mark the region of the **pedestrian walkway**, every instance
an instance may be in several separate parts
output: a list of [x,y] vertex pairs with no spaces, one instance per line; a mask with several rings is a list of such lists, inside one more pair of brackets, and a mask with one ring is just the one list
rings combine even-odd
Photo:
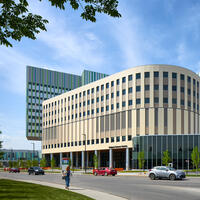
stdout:
[[[124,198],[110,194],[94,190],[93,190],[82,188],[71,186],[70,187],[70,191],[75,192],[80,194],[85,195],[94,199],[99,200],[117,200],[126,200],[128,199]],[[18,181],[22,181],[25,182],[38,184],[51,187],[62,189],[64,189],[65,185],[63,183],[62,185],[60,184],[51,183],[47,182],[31,180],[16,179],[8,177],[4,178]]]

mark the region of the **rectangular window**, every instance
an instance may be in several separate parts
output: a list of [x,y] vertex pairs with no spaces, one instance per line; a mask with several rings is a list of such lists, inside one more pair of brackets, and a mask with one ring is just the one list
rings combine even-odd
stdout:
[[126,141],[126,136],[122,136],[122,141]]
[[163,90],[168,90],[168,85],[163,85]]
[[181,93],[184,93],[184,87],[181,87]]
[[125,83],[126,81],[126,77],[123,77],[122,79],[122,83]]
[[177,99],[176,98],[172,98],[172,104],[177,104]]
[[136,92],[142,91],[141,90],[141,86],[136,86]]
[[190,83],[191,81],[191,77],[189,75],[187,78],[187,82]]
[[111,87],[115,86],[114,85],[114,81],[111,81]]
[[103,145],[104,141],[104,138],[101,138],[101,142]]
[[99,108],[96,108],[96,113],[99,113]]
[[172,78],[175,79],[177,78],[177,73],[172,72],[174,73],[172,73]]
[[145,85],[145,91],[149,91],[150,87],[149,85]]
[[106,100],[110,99],[109,98],[109,94],[106,94]]
[[159,77],[159,72],[157,71],[154,72],[154,77]]
[[111,93],[111,98],[114,98],[114,93]]
[[117,91],[116,94],[117,98],[119,95],[119,91]]
[[168,103],[168,98],[163,98],[163,103]]
[[99,139],[96,139],[96,144],[99,144]]
[[97,104],[99,101],[99,97],[97,97],[96,100]]
[[185,100],[181,99],[181,105],[184,106],[184,101]]
[[128,103],[129,106],[133,105],[132,104],[132,100],[129,100]]
[[87,93],[88,96],[90,94],[90,90],[88,88]]
[[118,86],[120,82],[118,78],[116,82],[117,82],[117,84]]
[[106,143],[109,143],[109,138],[106,138]]
[[104,101],[104,96],[101,96],[101,101]]
[[104,85],[101,85],[101,90],[104,90]]
[[132,79],[132,75],[129,75],[128,78],[129,81],[133,80]]
[[116,108],[119,109],[119,103],[116,103]]
[[115,142],[114,141],[114,137],[111,137],[111,143]]
[[106,109],[106,111],[109,111],[109,106],[107,104]]
[[150,102],[150,98],[145,98],[145,104],[149,104]]
[[117,136],[116,138],[116,142],[120,142],[120,136]]
[[104,112],[104,107],[101,107],[101,112]]
[[182,80],[186,79],[185,78],[185,77],[182,73],[180,76],[181,81]]
[[93,95],[94,92],[94,88],[92,88],[91,92]]
[[140,98],[137,98],[136,100],[136,104],[140,104],[141,102]]
[[115,109],[114,108],[114,104],[111,104],[111,110]]
[[96,92],[99,92],[99,86],[96,87]]
[[122,95],[125,95],[126,93],[126,89],[123,89],[122,91]]
[[159,85],[157,84],[154,85],[154,90],[159,90]]
[[163,78],[168,78],[168,72],[163,72]]
[[126,106],[126,102],[124,100],[122,103],[122,107],[125,107]]
[[172,91],[177,91],[177,86],[173,85],[172,87]]
[[141,79],[141,74],[140,73],[136,73],[136,79]]
[[128,93],[132,93],[132,87],[129,87],[128,89]]
[[145,78],[149,78],[150,76],[150,72],[145,72]]
[[109,86],[109,83],[106,83],[106,87],[108,90]]

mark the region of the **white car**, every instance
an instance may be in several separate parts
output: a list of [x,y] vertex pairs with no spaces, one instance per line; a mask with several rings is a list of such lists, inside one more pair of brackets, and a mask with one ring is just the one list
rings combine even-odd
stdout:
[[159,179],[169,179],[171,180],[180,179],[180,180],[186,177],[185,174],[185,172],[181,170],[175,170],[175,169],[171,167],[161,166],[157,166],[150,170],[149,174],[149,178],[152,180]]

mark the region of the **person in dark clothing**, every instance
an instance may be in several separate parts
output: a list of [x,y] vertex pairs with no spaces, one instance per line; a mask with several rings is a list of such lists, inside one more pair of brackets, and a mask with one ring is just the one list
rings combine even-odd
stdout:
[[67,166],[65,172],[64,171],[64,176],[66,184],[65,189],[69,190],[70,181],[70,177],[71,173],[70,175],[71,171],[70,173],[70,168],[71,167]]

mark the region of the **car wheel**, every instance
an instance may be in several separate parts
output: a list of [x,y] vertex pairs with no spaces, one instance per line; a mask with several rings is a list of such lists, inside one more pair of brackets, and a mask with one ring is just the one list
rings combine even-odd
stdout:
[[108,174],[109,173],[105,172],[105,176],[108,176]]
[[35,173],[34,171],[34,175],[37,175],[36,171]]
[[176,178],[177,177],[173,174],[172,173],[169,177],[170,180],[175,180]]
[[115,174],[112,174],[112,176],[115,176]]
[[149,177],[151,180],[155,180],[155,175],[153,173],[149,175]]
[[94,175],[97,176],[97,173],[95,171]]

